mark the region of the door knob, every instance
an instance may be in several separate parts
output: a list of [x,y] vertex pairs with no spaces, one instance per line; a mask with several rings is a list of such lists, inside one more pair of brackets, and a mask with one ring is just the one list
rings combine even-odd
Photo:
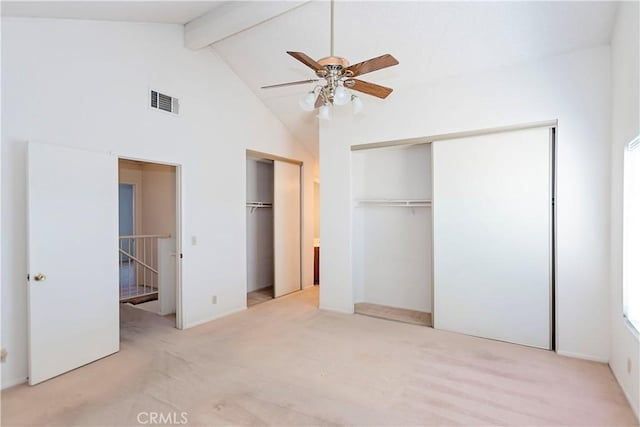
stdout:
[[46,280],[46,275],[42,274],[43,273],[38,273],[38,274],[34,276],[35,281],[42,281]]

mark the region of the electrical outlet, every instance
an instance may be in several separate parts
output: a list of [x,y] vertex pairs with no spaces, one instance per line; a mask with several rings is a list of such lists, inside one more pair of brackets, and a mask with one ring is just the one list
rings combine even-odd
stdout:
[[630,358],[627,358],[627,372],[630,373],[631,373],[632,369],[632,363]]
[[5,363],[6,362],[7,354],[8,354],[6,349],[2,348],[0,351],[0,361],[1,363]]
[[197,245],[197,236],[194,235],[191,237],[191,241],[193,246]]
[[212,296],[211,303],[213,304],[217,304],[217,296],[213,295],[215,296]]

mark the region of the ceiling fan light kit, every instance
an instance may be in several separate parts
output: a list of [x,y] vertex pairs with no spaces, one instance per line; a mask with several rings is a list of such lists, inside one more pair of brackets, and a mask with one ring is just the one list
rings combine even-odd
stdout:
[[371,72],[396,65],[398,61],[391,55],[387,54],[352,65],[344,57],[333,56],[333,12],[334,4],[331,0],[331,55],[316,61],[302,52],[286,51],[289,55],[313,70],[318,78],[261,87],[265,89],[294,85],[320,82],[313,90],[302,97],[299,102],[300,107],[305,111],[312,111],[318,108],[318,119],[330,120],[330,106],[336,105],[341,106],[351,102],[354,114],[360,113],[364,106],[360,98],[353,94],[348,89],[364,93],[383,99],[391,93],[393,89],[353,78]]
[[317,96],[317,94],[313,91],[306,94],[300,99],[299,104],[301,108],[305,111],[313,111],[315,108],[315,104]]
[[320,107],[319,108],[317,117],[320,119],[325,120],[330,120],[330,110],[328,105],[323,105]]

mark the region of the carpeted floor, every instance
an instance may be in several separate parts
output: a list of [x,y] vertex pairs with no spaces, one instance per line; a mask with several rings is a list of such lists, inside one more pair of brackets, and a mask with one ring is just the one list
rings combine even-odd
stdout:
[[2,392],[2,426],[45,425],[107,426],[148,424],[153,412],[170,418],[175,423],[187,420],[189,425],[445,425],[612,426],[635,425],[635,418],[607,365],[562,357],[551,352],[439,331],[431,328],[361,316],[317,310],[317,286],[186,331],[173,329],[173,320],[123,305],[121,352],[34,387],[20,386]]

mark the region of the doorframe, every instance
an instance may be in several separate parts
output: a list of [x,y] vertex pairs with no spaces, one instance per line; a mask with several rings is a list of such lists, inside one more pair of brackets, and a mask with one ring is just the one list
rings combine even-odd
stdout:
[[[303,260],[304,248],[304,162],[299,160],[280,156],[269,153],[262,152],[250,149],[246,149],[245,155],[245,159],[250,158],[254,158],[275,161],[281,161],[299,166],[299,173],[300,193],[299,214],[300,222],[299,229],[300,242],[299,251],[300,255],[299,274],[299,291],[304,289],[303,279],[304,277],[304,264]],[[245,289],[248,290],[248,276],[246,277]],[[245,211],[245,233],[246,231],[246,209]],[[275,297],[275,281],[274,283],[274,299]],[[245,201],[246,199],[246,184],[245,186]],[[274,264],[275,262],[275,249],[274,251]],[[247,175],[245,169],[245,180]]]
[[175,220],[176,262],[176,321],[175,328],[180,330],[184,329],[183,289],[182,272],[183,247],[182,236],[182,230],[183,226],[182,221],[182,164],[173,162],[161,161],[153,159],[120,155],[116,155],[117,161],[124,160],[142,162],[175,167],[175,185],[176,193]]

